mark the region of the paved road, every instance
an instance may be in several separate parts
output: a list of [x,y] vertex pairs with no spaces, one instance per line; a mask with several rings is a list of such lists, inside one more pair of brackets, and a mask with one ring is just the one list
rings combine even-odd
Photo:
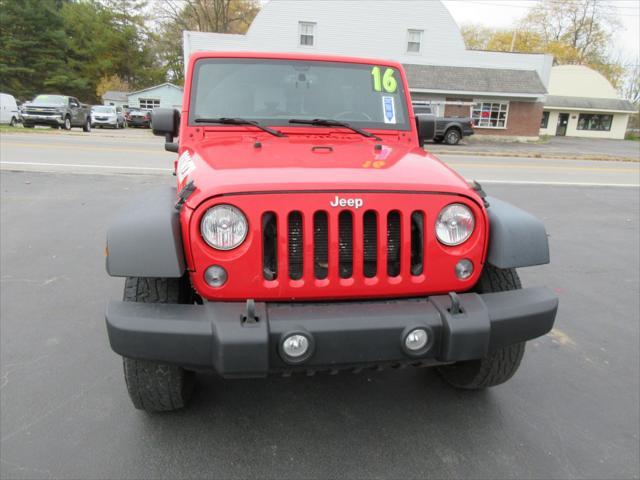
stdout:
[[561,302],[556,331],[529,344],[521,371],[507,384],[482,393],[453,391],[431,371],[418,369],[305,378],[224,381],[207,374],[198,375],[200,386],[191,410],[153,417],[132,408],[126,393],[119,360],[108,348],[103,316],[106,300],[121,296],[123,281],[105,276],[103,255],[105,228],[132,193],[173,179],[169,176],[81,175],[3,172],[1,176],[0,237],[1,242],[0,367],[0,478],[356,478],[639,478],[639,452],[639,266],[640,258],[638,189],[616,188],[492,185],[491,193],[530,210],[545,220],[550,236],[553,264],[520,271],[525,285],[546,284],[559,293]]
[[[100,173],[129,173],[162,174],[170,171],[175,154],[163,151],[163,139],[149,135],[149,131],[132,130],[127,132],[101,131],[86,135],[26,134],[4,134],[0,140],[0,167],[5,170]],[[610,162],[530,158],[484,157],[475,158],[461,155],[441,155],[442,159],[469,179],[475,179],[483,183],[499,182],[598,185],[640,186],[640,163],[626,162]]]

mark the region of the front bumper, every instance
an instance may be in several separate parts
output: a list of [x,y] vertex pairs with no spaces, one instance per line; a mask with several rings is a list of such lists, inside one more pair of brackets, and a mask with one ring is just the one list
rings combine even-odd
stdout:
[[22,114],[22,122],[32,125],[45,125],[60,126],[64,124],[64,119],[62,115],[48,115],[26,114]]
[[91,122],[93,126],[116,126],[119,124],[118,123],[117,119],[113,119],[105,120],[92,118]]
[[138,126],[149,127],[150,125],[150,119],[132,117],[127,121],[130,126]]
[[[340,370],[381,365],[445,363],[483,358],[490,350],[539,337],[550,331],[553,325],[558,306],[558,298],[546,288],[530,288],[519,290],[484,294],[468,293],[458,295],[461,313],[451,314],[452,301],[449,296],[383,301],[316,303],[255,303],[255,314],[247,318],[248,304],[237,302],[207,302],[203,305],[155,304],[112,301],[106,311],[107,328],[112,349],[123,356],[180,365],[189,368],[212,368],[225,377],[258,377],[273,373],[287,373],[294,371]],[[313,352],[304,363],[288,364],[279,353],[279,345],[287,335],[294,332],[306,334],[312,340]],[[403,348],[404,335],[418,327],[428,330],[430,340],[425,349],[418,354],[411,354]]]

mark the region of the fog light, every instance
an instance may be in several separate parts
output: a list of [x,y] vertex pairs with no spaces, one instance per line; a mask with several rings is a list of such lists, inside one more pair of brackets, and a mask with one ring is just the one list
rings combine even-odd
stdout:
[[473,271],[473,265],[471,261],[467,259],[462,259],[456,264],[455,268],[455,272],[458,279],[463,280],[468,278],[472,275]]
[[285,338],[282,344],[282,350],[284,354],[293,359],[297,359],[303,356],[308,352],[309,346],[309,340],[306,336],[298,334],[294,334]]
[[226,282],[228,277],[225,269],[220,266],[214,265],[207,268],[205,272],[204,276],[206,283],[212,287],[219,287],[223,286]]
[[428,334],[426,330],[421,328],[417,328],[409,332],[405,338],[405,347],[409,350],[413,352],[419,351],[424,348],[427,344],[429,339]]

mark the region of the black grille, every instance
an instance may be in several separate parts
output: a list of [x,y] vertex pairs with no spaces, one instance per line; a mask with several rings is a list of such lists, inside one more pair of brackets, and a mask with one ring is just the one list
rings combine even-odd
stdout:
[[419,275],[423,273],[424,251],[424,216],[422,212],[414,211],[411,216],[411,275]]
[[326,212],[319,211],[314,214],[314,274],[317,279],[325,279],[328,275],[328,217]]
[[277,277],[278,268],[277,251],[277,228],[276,217],[273,212],[265,212],[262,217],[263,247],[263,275],[266,280],[275,280]]
[[377,214],[373,211],[366,211],[363,217],[363,241],[364,259],[363,266],[365,278],[366,277],[370,278],[375,276],[377,272],[377,247],[378,243],[377,238],[378,233],[377,220]]
[[297,280],[302,278],[303,268],[303,233],[302,214],[296,211],[289,214],[288,225],[288,243],[289,265],[289,275],[291,279]]
[[341,278],[350,278],[353,273],[353,217],[350,211],[342,211],[339,216],[339,273]]
[[[288,277],[293,280],[301,280],[305,275],[304,261],[313,263],[313,278],[326,279],[334,274],[344,279],[354,277],[354,260],[362,261],[362,274],[368,278],[384,275],[397,278],[403,271],[403,262],[406,273],[415,276],[424,274],[425,255],[425,222],[424,213],[420,211],[408,212],[392,211],[386,214],[386,229],[377,211],[369,210],[359,217],[347,209],[340,212],[317,211],[309,214],[294,210],[285,216],[278,216],[273,212],[265,212],[262,217],[262,245],[263,275],[266,280],[277,280],[279,265],[288,263]],[[380,235],[386,235],[386,265],[379,262],[381,244]],[[337,238],[337,251],[330,251],[330,238]],[[362,258],[354,259],[354,251],[356,243],[361,249]],[[330,232],[330,227],[336,219],[337,232]],[[309,238],[305,243],[305,230],[312,238],[312,246]],[[363,223],[356,229],[354,224],[357,220]],[[355,239],[355,231],[363,237]],[[403,241],[403,234],[411,237]],[[314,249],[305,254],[305,248]],[[283,241],[287,251],[283,252]],[[279,260],[278,256],[287,255]],[[313,222],[305,226],[304,222]],[[308,272],[312,265],[307,265]]]
[[388,250],[387,265],[387,273],[390,277],[394,277],[400,274],[401,257],[400,250],[400,237],[401,239],[400,230],[401,226],[400,215],[399,211],[393,211],[388,214],[387,233]]

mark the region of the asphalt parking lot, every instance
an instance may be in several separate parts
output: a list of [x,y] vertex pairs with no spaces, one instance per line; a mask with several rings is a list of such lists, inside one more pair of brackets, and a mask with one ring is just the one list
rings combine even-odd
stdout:
[[640,471],[639,241],[640,201],[638,188],[494,184],[489,191],[532,212],[544,220],[550,235],[552,264],[520,271],[525,285],[547,285],[560,295],[561,305],[554,332],[529,344],[522,368],[508,384],[478,394],[449,389],[432,370],[412,369],[326,376],[226,381],[200,373],[198,390],[191,408],[177,413],[151,416],[133,409],[126,393],[119,358],[109,350],[103,316],[106,301],[121,297],[123,281],[106,276],[103,253],[106,227],[132,194],[173,178],[169,174],[156,176],[23,172],[3,171],[0,177],[1,304],[0,309],[0,477],[5,478],[432,478],[638,478]]

